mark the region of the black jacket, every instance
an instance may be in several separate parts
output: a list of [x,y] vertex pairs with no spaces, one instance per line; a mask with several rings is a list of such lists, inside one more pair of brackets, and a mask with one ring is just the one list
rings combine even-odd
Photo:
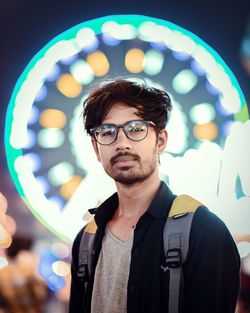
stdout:
[[[193,220],[191,231],[188,255],[183,267],[184,279],[184,291],[185,304],[184,313],[234,313],[239,289],[239,280],[240,258],[234,242],[225,224],[214,214],[201,206],[197,210]],[[174,196],[165,183],[162,182],[158,192],[147,211],[140,219],[135,230],[128,284],[127,313],[168,313],[168,306],[169,272],[162,270],[166,265],[163,244],[163,230]],[[83,283],[77,279],[79,245],[81,240],[82,230],[74,241],[72,252],[72,277],[69,313],[91,313],[91,298],[94,276],[93,270],[85,293]],[[95,237],[93,268],[95,268],[101,248],[102,240],[107,222],[111,219],[118,205],[118,197],[115,193],[95,210],[95,220],[98,227]]]

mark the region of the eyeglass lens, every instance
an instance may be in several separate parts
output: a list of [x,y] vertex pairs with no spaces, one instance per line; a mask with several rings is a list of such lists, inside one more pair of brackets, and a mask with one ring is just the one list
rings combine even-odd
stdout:
[[98,142],[102,144],[110,144],[116,140],[118,133],[118,129],[122,127],[127,137],[134,141],[139,141],[144,139],[147,135],[148,125],[143,121],[131,121],[127,123],[119,126],[111,124],[106,124],[102,125],[95,130],[95,137]]

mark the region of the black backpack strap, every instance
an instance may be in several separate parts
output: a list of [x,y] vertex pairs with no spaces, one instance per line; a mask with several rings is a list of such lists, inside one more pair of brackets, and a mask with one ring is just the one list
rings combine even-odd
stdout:
[[202,205],[200,202],[186,195],[180,195],[174,200],[165,225],[163,234],[164,248],[166,259],[166,270],[169,270],[170,274],[169,289],[169,304],[168,313],[179,313],[181,304],[183,303],[184,292],[183,291],[183,278],[182,265],[185,261],[187,255],[189,244],[189,238],[193,217],[197,208]]
[[92,261],[93,249],[94,239],[97,227],[94,220],[93,220],[84,228],[79,248],[79,263],[78,267],[77,276],[79,280],[85,283],[87,283],[91,274],[92,266]]

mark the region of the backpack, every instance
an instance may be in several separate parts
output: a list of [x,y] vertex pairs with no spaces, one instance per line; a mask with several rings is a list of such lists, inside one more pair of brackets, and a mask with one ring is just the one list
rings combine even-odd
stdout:
[[[202,206],[202,203],[187,195],[179,195],[174,199],[165,224],[163,232],[163,236],[164,250],[166,258],[166,267],[161,266],[164,271],[169,270],[170,275],[169,286],[169,298],[168,313],[179,313],[182,302],[183,304],[184,294],[183,288],[184,286],[182,266],[186,259],[188,251],[191,226],[194,215],[198,207]],[[79,265],[77,275],[78,279],[84,282],[86,287],[91,272],[92,264],[92,259],[94,236],[97,228],[94,219],[86,226],[83,232],[79,248]]]

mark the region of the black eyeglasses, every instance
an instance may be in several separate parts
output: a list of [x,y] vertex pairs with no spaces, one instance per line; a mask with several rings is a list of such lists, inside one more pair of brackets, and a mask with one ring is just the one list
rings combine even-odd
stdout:
[[94,128],[90,129],[90,132],[92,136],[96,139],[99,144],[104,145],[109,145],[111,144],[117,139],[119,128],[122,128],[126,136],[130,139],[134,141],[140,141],[147,137],[148,131],[148,126],[150,125],[154,127],[156,127],[156,125],[151,121],[136,120],[134,121],[129,121],[124,124],[120,125],[110,124],[104,124]]

